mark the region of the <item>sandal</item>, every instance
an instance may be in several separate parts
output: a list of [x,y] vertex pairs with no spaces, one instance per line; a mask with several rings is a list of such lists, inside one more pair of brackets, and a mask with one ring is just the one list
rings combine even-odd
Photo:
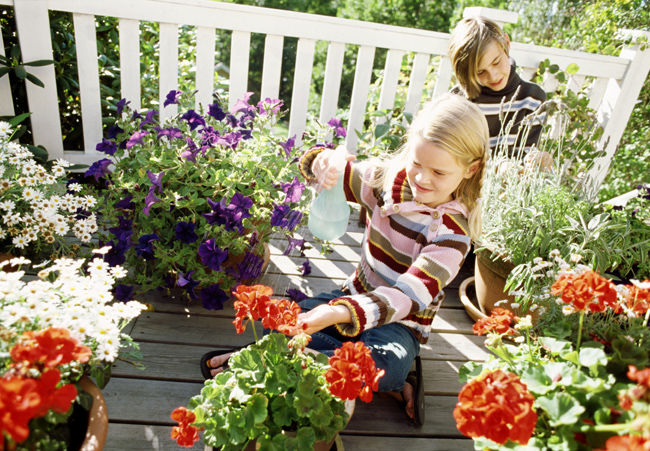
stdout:
[[414,387],[414,416],[413,420],[416,426],[420,427],[424,424],[425,416],[425,399],[422,366],[420,356],[416,356],[415,361],[415,371],[409,372],[406,381]]
[[[200,365],[201,373],[205,380],[213,379],[214,376],[211,375],[210,370],[215,369],[208,365],[209,362],[213,357],[229,353],[235,352],[235,350],[229,349],[224,350],[215,350],[205,353],[201,358]],[[225,371],[228,367],[228,360],[226,360],[221,367]]]

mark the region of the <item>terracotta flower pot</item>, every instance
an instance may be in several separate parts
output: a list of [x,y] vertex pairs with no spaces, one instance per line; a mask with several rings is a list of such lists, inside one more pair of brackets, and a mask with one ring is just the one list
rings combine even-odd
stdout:
[[103,450],[107,435],[108,429],[108,414],[105,400],[101,391],[89,377],[83,376],[80,380],[80,384],[84,391],[90,394],[93,398],[93,403],[88,415],[88,427],[79,451],[99,451]]
[[[490,257],[491,252],[487,250],[476,252],[475,269],[475,289],[480,311],[485,315],[489,315],[494,308],[497,302],[506,299],[510,303],[515,301],[514,297],[507,294],[504,290],[507,278],[510,272],[514,269],[514,265],[499,259],[493,261]],[[502,305],[503,308],[507,308],[507,305]]]

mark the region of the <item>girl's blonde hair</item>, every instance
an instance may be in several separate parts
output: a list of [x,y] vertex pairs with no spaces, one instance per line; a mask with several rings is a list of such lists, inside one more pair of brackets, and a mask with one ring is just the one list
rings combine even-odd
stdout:
[[413,145],[418,139],[441,147],[456,159],[459,165],[466,169],[475,161],[479,161],[479,168],[471,178],[463,179],[452,195],[468,208],[469,214],[468,219],[471,237],[475,242],[481,234],[481,208],[478,199],[480,198],[486,161],[489,157],[489,129],[484,115],[476,105],[459,95],[447,93],[427,103],[415,118],[407,133],[405,142],[397,152],[374,161],[377,168],[377,177],[370,183],[371,187],[389,191],[396,175],[407,166]]
[[488,19],[481,17],[462,19],[451,33],[448,49],[448,53],[457,80],[469,99],[474,99],[480,94],[481,90],[477,75],[479,62],[488,47],[493,41],[502,47],[506,54],[509,55],[509,49],[507,37],[499,25]]

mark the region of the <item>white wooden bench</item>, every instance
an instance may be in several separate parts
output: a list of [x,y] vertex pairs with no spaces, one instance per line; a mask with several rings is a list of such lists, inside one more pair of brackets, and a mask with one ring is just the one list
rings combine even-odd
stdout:
[[[100,93],[95,16],[119,17],[121,96],[131,101],[131,106],[140,110],[140,68],[139,21],[160,22],[159,90],[162,102],[167,92],[178,87],[178,34],[180,25],[197,26],[196,51],[196,71],[197,103],[210,104],[214,85],[215,57],[215,29],[232,30],[230,70],[230,106],[247,92],[251,33],[265,34],[265,43],[261,97],[279,97],[283,43],[286,37],[298,38],[292,104],[289,121],[289,133],[300,136],[306,125],[316,41],[325,41],[329,43],[320,112],[311,112],[325,122],[336,114],[346,45],[359,45],[353,89],[349,105],[348,130],[361,130],[366,110],[376,48],[388,49],[378,109],[393,108],[403,58],[408,51],[414,54],[409,80],[405,111],[417,113],[422,101],[448,91],[452,82],[452,71],[447,52],[448,34],[330,17],[201,0],[0,0],[0,5],[13,5],[23,60],[28,61],[53,58],[48,10],[73,12],[79,74],[81,110],[85,147],[82,152],[66,150],[63,145],[54,70],[52,66],[34,67],[29,70],[45,83],[45,88],[26,83],[29,106],[35,143],[45,146],[52,158],[64,157],[70,162],[89,164],[102,157],[94,148],[102,136]],[[580,68],[571,81],[576,86],[591,80],[590,106],[598,111],[609,145],[597,171],[597,179],[602,182],[650,67],[650,50],[641,50],[637,44],[624,49],[619,57],[550,48],[513,42],[511,53],[527,78],[533,74],[541,61],[547,59],[563,68],[574,62]],[[13,111],[7,75],[0,79],[0,115],[12,115]],[[426,74],[430,64],[435,64],[436,82],[431,92],[424,92]],[[358,136],[351,132],[346,144],[350,150],[355,148]],[[472,9],[471,14],[494,15],[494,10]],[[511,20],[511,13],[500,11],[496,20]],[[174,108],[165,108],[161,113],[161,119],[174,114]],[[555,88],[550,79],[545,87],[549,91]]]

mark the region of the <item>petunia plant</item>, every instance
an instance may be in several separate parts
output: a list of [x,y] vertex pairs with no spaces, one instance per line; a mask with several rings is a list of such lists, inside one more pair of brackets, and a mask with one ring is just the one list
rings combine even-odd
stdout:
[[[376,368],[367,347],[361,342],[347,342],[329,358],[323,354],[310,352],[306,347],[311,337],[303,332],[290,339],[280,332],[272,332],[230,356],[227,369],[206,382],[200,394],[192,398],[187,407],[179,407],[172,414],[172,418],[180,424],[173,428],[172,436],[181,446],[192,447],[202,431],[205,444],[226,451],[243,450],[253,441],[260,451],[284,449],[312,450],[317,441],[331,442],[339,431],[346,427],[349,416],[345,403],[358,398],[369,403],[384,371]],[[265,328],[281,329],[285,326],[295,326],[300,308],[294,301],[272,298],[272,289],[261,285],[250,286],[240,285],[235,293],[237,314],[234,323],[238,333],[243,332],[250,321],[260,320]]]
[[486,345],[494,354],[481,364],[469,362],[460,369],[461,380],[467,382],[461,391],[454,415],[459,431],[474,439],[476,450],[598,450],[646,449],[650,444],[650,377],[648,345],[650,334],[647,327],[650,303],[650,281],[615,286],[612,282],[585,266],[568,264],[555,256],[563,270],[554,273],[552,263],[540,262],[556,279],[548,288],[548,301],[532,314],[519,318],[511,311],[496,307],[489,317],[481,319],[474,325],[474,333],[487,336]]
[[[106,188],[101,209],[108,225],[103,232],[103,243],[112,246],[106,260],[111,264],[123,264],[130,269],[128,284],[123,285],[123,296],[130,296],[134,284],[146,289],[162,287],[181,287],[192,300],[200,299],[206,309],[220,309],[235,285],[259,276],[263,265],[264,245],[274,236],[287,238],[287,253],[297,247],[304,250],[305,242],[292,236],[302,222],[311,198],[298,178],[297,160],[302,150],[296,146],[296,135],[287,139],[278,134],[282,101],[266,98],[256,106],[248,104],[249,94],[227,111],[219,99],[199,110],[184,107],[192,100],[192,95],[171,90],[162,108],[175,103],[182,112],[161,124],[156,110],[141,112],[131,110],[127,101],[117,103],[118,118],[96,149],[109,157],[94,163],[86,173],[106,182]],[[332,126],[319,125],[313,136],[302,136],[306,143],[324,137]]]

